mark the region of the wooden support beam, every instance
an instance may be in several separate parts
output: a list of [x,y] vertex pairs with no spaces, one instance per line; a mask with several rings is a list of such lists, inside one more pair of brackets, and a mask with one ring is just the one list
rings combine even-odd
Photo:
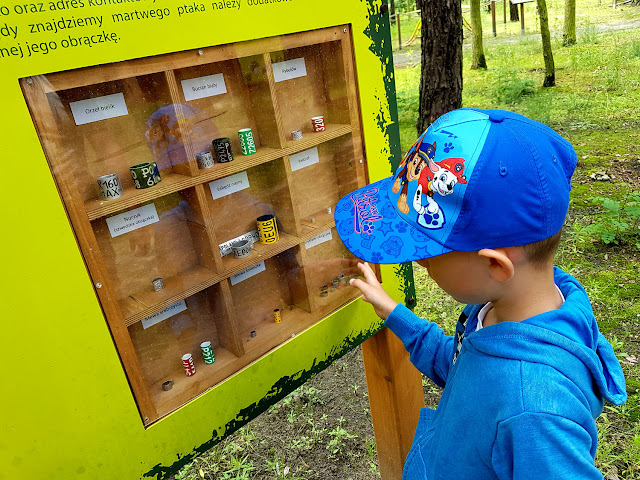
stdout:
[[376,441],[381,480],[397,480],[401,478],[405,459],[411,447],[419,416],[419,410],[425,406],[421,374],[410,362],[408,353],[401,342],[389,329],[385,328],[362,344],[362,350],[373,425]]

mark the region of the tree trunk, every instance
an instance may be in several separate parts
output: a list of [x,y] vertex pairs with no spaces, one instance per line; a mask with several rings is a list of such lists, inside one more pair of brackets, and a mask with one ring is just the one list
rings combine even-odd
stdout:
[[471,69],[487,68],[486,60],[483,49],[482,38],[482,24],[480,4],[480,0],[470,0],[470,12],[472,31],[472,60]]
[[416,9],[417,10],[421,10],[422,4],[422,0],[417,0],[415,1]]
[[390,24],[391,23],[394,24],[396,20],[395,19],[395,0],[390,0],[389,3],[389,16],[391,20]]
[[565,0],[564,21],[563,46],[571,46],[576,44],[576,27],[575,23],[576,5],[576,0]]
[[540,22],[540,27],[542,40],[543,54],[545,65],[545,78],[543,84],[544,87],[548,87],[555,86],[555,68],[551,46],[551,42],[548,21],[548,14],[546,4],[546,0],[537,0]]
[[462,23],[461,4],[460,0],[422,0],[421,19],[422,23],[421,36],[422,52],[419,115],[417,126],[418,135],[422,133],[426,128],[442,114],[461,107],[462,101]]
[[515,22],[519,21],[518,6],[519,5],[515,4],[509,3],[510,13],[510,21]]

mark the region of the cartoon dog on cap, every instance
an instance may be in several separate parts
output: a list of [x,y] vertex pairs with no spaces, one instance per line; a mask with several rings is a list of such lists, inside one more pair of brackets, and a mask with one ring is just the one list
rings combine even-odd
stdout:
[[402,167],[395,180],[392,189],[394,193],[401,192],[397,204],[399,210],[405,214],[409,214],[410,208],[407,202],[407,197],[408,183],[418,179],[422,170],[428,162],[432,162],[435,157],[436,145],[436,141],[432,144],[425,144],[427,147],[421,150],[423,139],[425,134],[423,134],[405,156],[400,166]]
[[[413,207],[418,214],[417,220],[419,225],[431,229],[440,229],[446,222],[444,213],[437,202],[433,198],[435,193],[444,196],[450,195],[454,190],[456,184],[466,184],[467,182],[464,172],[464,158],[448,158],[438,162],[434,162],[430,159],[428,164],[428,168],[423,169],[420,175],[416,192],[413,202]],[[427,205],[423,207],[423,196],[427,201]]]

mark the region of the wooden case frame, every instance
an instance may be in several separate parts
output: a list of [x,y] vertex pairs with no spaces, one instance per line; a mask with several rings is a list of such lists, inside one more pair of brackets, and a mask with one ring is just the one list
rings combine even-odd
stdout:
[[[145,425],[149,425],[207,390],[359,295],[355,289],[342,285],[328,297],[319,297],[320,288],[339,273],[355,273],[352,257],[338,239],[332,214],[328,212],[344,194],[367,183],[351,37],[348,25],[283,36],[181,52],[23,79],[21,84],[35,124]],[[143,265],[134,270],[110,263],[108,251],[121,248],[108,233],[106,217],[148,203],[177,212],[150,234],[175,243],[169,250],[177,256],[161,269],[173,274],[163,277],[165,288],[157,293],[138,277]],[[215,132],[189,124],[181,110],[186,103],[180,81],[223,72],[228,90],[223,99],[212,97],[193,101],[208,119],[220,117],[218,135],[231,137],[235,161],[199,171],[195,158]],[[175,105],[182,143],[165,162],[151,156],[135,127],[148,115],[149,96],[155,103]],[[70,117],[69,102],[110,93],[124,90],[130,115],[111,120],[107,131],[96,124],[76,127]],[[258,244],[248,259],[221,256],[218,245],[241,234],[248,220],[264,213],[276,213],[281,239],[273,245]],[[199,336],[167,344],[167,324],[143,331],[140,321],[185,300]],[[246,171],[251,185],[239,212],[230,211],[231,197],[213,200],[206,183]],[[127,165],[157,159],[163,182],[149,189],[137,190],[126,184]],[[100,200],[94,180],[106,161],[117,171],[124,186],[123,197],[109,201]],[[304,57],[308,74],[297,81],[275,82],[272,63]],[[235,130],[248,124],[253,129],[258,153],[248,156],[240,155]],[[319,163],[292,172],[288,156],[317,147]],[[234,285],[229,278],[264,260],[267,274]],[[196,360],[196,376],[186,378],[178,357],[189,350]],[[217,362],[205,365],[196,345],[212,339]],[[305,248],[305,242],[325,231],[332,231],[332,240],[312,249]],[[310,132],[310,116],[324,114],[327,130],[318,133]],[[274,323],[269,314],[276,307],[282,307],[282,324]],[[139,243],[145,248],[154,240],[140,231]],[[171,391],[163,391],[160,384],[169,377],[175,382]],[[303,130],[303,140],[291,140],[290,130]],[[78,153],[87,161],[78,167]],[[164,344],[163,356],[153,351]],[[87,155],[86,144],[93,144],[91,155]],[[260,332],[254,339],[250,334],[252,329]]]

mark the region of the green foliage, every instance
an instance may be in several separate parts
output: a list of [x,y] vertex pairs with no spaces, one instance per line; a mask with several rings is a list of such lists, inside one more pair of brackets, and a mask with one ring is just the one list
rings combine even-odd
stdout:
[[[628,360],[639,356],[640,292],[638,238],[638,211],[628,207],[638,206],[637,157],[636,146],[640,129],[640,111],[635,107],[640,101],[640,29],[598,33],[596,24],[639,18],[640,8],[612,8],[610,3],[593,0],[581,0],[577,20],[579,43],[571,48],[554,47],[558,86],[553,89],[538,89],[543,67],[539,36],[526,35],[521,38],[519,22],[509,22],[510,41],[485,44],[490,71],[470,71],[470,49],[464,49],[464,107],[509,109],[539,120],[555,129],[573,143],[580,160],[574,179],[568,225],[557,258],[557,264],[578,278],[589,294],[600,329],[611,342],[624,370],[630,395],[627,405],[620,407],[608,406],[596,423],[600,434],[596,464],[610,478],[628,480],[640,478],[640,375],[640,366]],[[306,385],[282,400],[254,422],[195,459],[174,478],[181,480],[236,478],[292,479],[303,478],[368,478],[378,473],[375,442],[353,419],[352,405],[367,396],[364,383],[350,378],[330,394]],[[425,269],[414,264],[418,315],[435,321],[450,335],[454,333],[456,320],[462,307],[430,280]],[[420,68],[416,66],[395,69],[395,76],[402,151],[406,151],[416,138]],[[563,0],[548,1],[550,22],[557,20],[556,30],[562,30]],[[327,475],[324,467],[330,465],[343,467],[350,462],[363,465],[357,473]],[[331,376],[339,381],[355,370],[354,364],[339,361],[332,367]],[[604,169],[617,177],[615,182],[591,182],[587,175],[597,169]],[[442,390],[426,379],[422,383],[429,401],[436,403]],[[339,404],[349,422],[323,413],[331,403]],[[407,39],[413,24],[402,16],[403,39]],[[270,437],[257,429],[262,421],[264,430],[278,428],[278,438]],[[491,33],[491,15],[483,15],[485,31]],[[602,236],[606,228],[614,232],[606,237],[615,248],[608,248]],[[634,182],[633,188],[616,180],[624,178]],[[306,463],[319,458],[320,469]],[[527,34],[535,32],[532,20],[527,25]],[[393,37],[393,49],[397,48],[397,37]],[[390,33],[398,35],[395,24]],[[411,47],[419,52],[419,43]],[[286,465],[292,469],[285,475]]]
[[582,29],[579,35],[579,42],[585,44],[597,44],[599,41],[599,34],[597,25],[588,22]]
[[244,449],[241,443],[230,442],[224,446],[215,446],[210,455],[198,457],[191,463],[186,466],[176,474],[175,480],[198,480],[205,479],[228,480],[249,480],[251,477],[251,472],[255,470],[253,463],[248,457],[248,455],[239,455]]
[[274,454],[273,459],[266,459],[266,468],[271,474],[269,478],[275,480],[305,480],[305,477],[298,476],[292,473],[289,465],[286,465],[284,459],[280,458],[277,454]]
[[340,417],[338,426],[329,432],[331,438],[327,444],[326,449],[330,451],[334,455],[340,453],[345,446],[345,441],[351,439],[359,437],[357,434],[351,434],[344,428],[342,426],[345,421],[344,417]]
[[[577,278],[588,292],[600,329],[613,345],[624,371],[630,396],[626,406],[607,409],[597,423],[600,433],[596,466],[611,477],[628,480],[640,478],[640,380],[640,365],[632,363],[640,357],[638,325],[640,318],[640,254],[636,248],[640,241],[637,212],[639,188],[637,142],[640,130],[640,110],[634,107],[640,102],[640,29],[632,29],[616,32],[598,31],[595,25],[612,21],[581,8],[579,12],[591,15],[594,24],[584,29],[586,16],[577,15],[579,43],[571,48],[555,47],[554,54],[557,71],[557,88],[539,89],[543,65],[539,37],[527,36],[517,40],[486,44],[487,59],[491,68],[487,71],[470,70],[471,50],[463,49],[463,106],[474,108],[505,108],[538,120],[552,127],[571,142],[577,151],[579,161],[574,178],[569,217],[557,258],[557,264]],[[426,270],[414,263],[418,315],[437,322],[448,334],[452,334],[461,306],[441,291],[428,276]],[[403,152],[412,144],[404,136],[405,128],[414,142],[417,93],[410,91],[419,85],[419,68],[396,69],[400,115],[400,127]],[[614,10],[603,2],[603,7],[617,16],[632,15],[631,20],[639,18],[640,11],[636,8]],[[440,389],[426,379],[423,384],[428,401],[437,401]],[[593,182],[588,175],[596,170],[606,170],[613,179],[608,182]],[[614,234],[608,246],[601,237],[606,228]],[[583,0],[583,7],[597,8],[597,0]],[[548,8],[563,7],[564,2],[556,1]],[[522,89],[522,81],[532,82]]]
[[376,456],[377,452],[375,441],[372,440],[367,438],[365,441],[365,446],[368,458],[373,458]]
[[592,224],[584,228],[583,232],[596,236],[601,242],[607,245],[613,244],[618,245],[624,244],[629,245],[634,245],[640,250],[640,192],[635,191],[627,194],[620,200],[616,200],[604,197],[596,197],[592,198],[593,202],[602,207],[602,212],[595,219]]
[[534,93],[535,81],[528,79],[523,79],[518,76],[517,70],[509,69],[500,69],[497,73],[492,83],[494,93],[496,101],[502,104],[509,105],[520,103],[524,96],[530,95]]
[[[605,406],[605,410],[597,420],[599,443],[596,458],[596,463],[605,475],[611,472],[621,479],[636,479],[640,473],[640,422],[631,420],[633,410],[637,409],[637,402],[635,407],[630,407],[628,403],[621,406]],[[627,448],[621,448],[622,440],[625,436],[632,438]],[[614,417],[622,419],[624,424],[614,421]]]

